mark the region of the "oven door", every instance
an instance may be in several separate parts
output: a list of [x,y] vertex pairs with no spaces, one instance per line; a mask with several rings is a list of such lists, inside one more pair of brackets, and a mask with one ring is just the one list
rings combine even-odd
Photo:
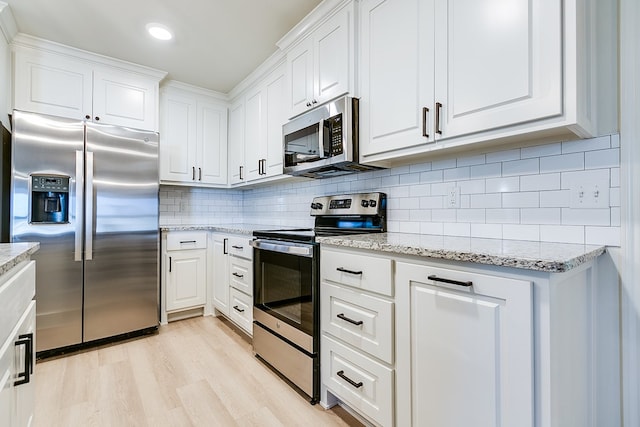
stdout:
[[[288,337],[283,332],[288,329],[282,322],[295,329],[294,336],[301,332],[308,337],[313,337],[318,325],[317,317],[318,303],[318,245],[258,239],[251,242],[254,249],[254,312],[259,312],[255,317],[257,321],[264,324],[275,332],[283,335],[295,343],[294,337]],[[275,321],[267,319],[263,314],[274,317]]]

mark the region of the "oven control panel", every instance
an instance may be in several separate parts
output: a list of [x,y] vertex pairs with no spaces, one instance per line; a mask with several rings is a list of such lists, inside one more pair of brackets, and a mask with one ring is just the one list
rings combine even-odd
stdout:
[[313,216],[334,215],[374,215],[386,211],[386,193],[375,192],[373,193],[363,193],[339,195],[315,197],[311,205],[311,210],[310,214]]

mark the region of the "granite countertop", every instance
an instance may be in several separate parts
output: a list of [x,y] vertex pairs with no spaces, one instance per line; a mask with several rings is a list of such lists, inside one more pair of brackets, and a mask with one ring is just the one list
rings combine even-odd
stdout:
[[606,250],[604,246],[523,241],[432,235],[424,235],[400,233],[382,233],[329,237],[320,237],[316,240],[322,244],[372,250],[402,255],[411,255],[458,261],[462,261],[548,272],[564,272],[596,258]]
[[16,265],[25,260],[29,259],[30,255],[37,251],[41,245],[37,242],[26,242],[22,243],[4,243],[0,244],[0,275],[3,275]]
[[223,233],[234,234],[238,234],[252,236],[254,230],[259,230],[282,229],[287,227],[274,225],[254,224],[232,223],[230,224],[202,225],[168,225],[160,226],[160,230],[164,232],[171,231],[185,231],[204,230]]

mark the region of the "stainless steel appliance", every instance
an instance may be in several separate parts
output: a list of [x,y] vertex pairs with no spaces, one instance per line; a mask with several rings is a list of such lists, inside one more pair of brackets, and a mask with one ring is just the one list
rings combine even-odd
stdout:
[[289,175],[302,176],[313,178],[327,178],[362,171],[381,169],[376,166],[359,164],[358,142],[359,138],[359,99],[345,96],[322,105],[291,120],[283,126],[284,164],[284,173]]
[[320,344],[319,316],[320,271],[320,250],[315,236],[363,233],[376,233],[386,231],[386,195],[382,192],[316,197],[311,204],[311,215],[315,217],[314,229],[264,230],[254,232],[255,239],[251,242],[254,249],[254,310],[253,343],[254,353],[290,381],[314,403],[319,400],[320,374],[319,348]]
[[37,340],[37,353],[59,351],[85,343],[130,333],[147,332],[158,327],[158,134],[16,111],[13,115],[13,160],[11,238],[13,242],[39,241],[42,247],[32,257],[36,260]]

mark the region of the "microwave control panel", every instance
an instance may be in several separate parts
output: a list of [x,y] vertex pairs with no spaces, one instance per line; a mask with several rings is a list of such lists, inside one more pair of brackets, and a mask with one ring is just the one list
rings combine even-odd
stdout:
[[325,123],[329,129],[330,156],[335,156],[339,155],[343,153],[343,137],[342,118],[342,114],[338,114],[327,119]]

